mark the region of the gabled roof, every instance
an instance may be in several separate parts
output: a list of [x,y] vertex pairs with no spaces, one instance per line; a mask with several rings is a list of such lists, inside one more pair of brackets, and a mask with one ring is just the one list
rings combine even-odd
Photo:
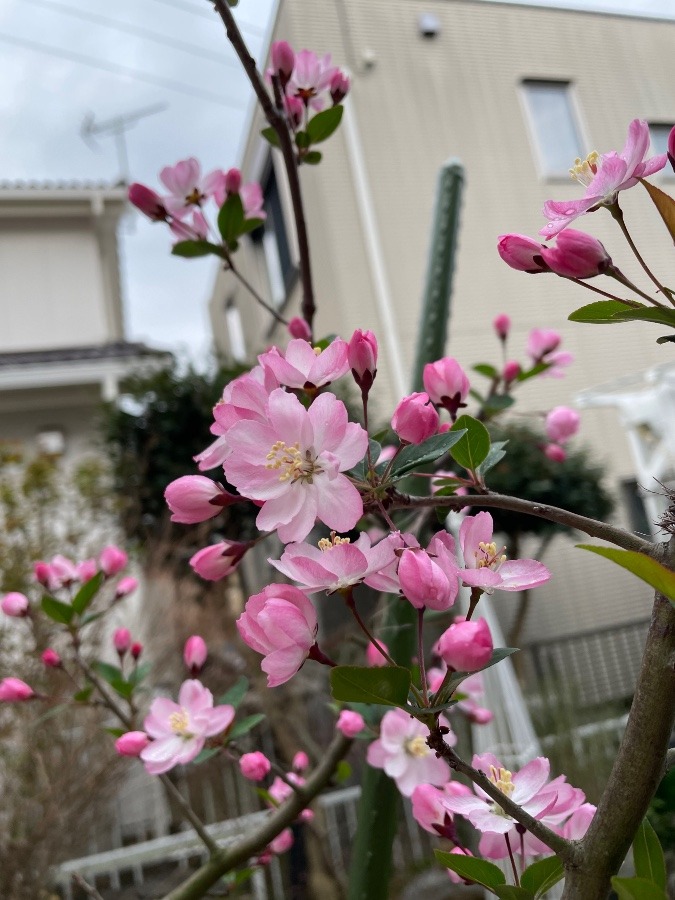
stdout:
[[0,368],[16,367],[21,366],[59,364],[70,362],[83,362],[113,360],[127,360],[131,358],[152,358],[171,357],[170,352],[148,347],[145,343],[120,341],[101,345],[79,346],[38,350],[0,352]]

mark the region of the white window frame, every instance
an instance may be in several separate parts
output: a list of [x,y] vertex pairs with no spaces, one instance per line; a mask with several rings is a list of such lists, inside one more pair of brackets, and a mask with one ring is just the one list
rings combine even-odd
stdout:
[[245,337],[240,311],[234,300],[231,299],[225,302],[225,319],[231,356],[235,362],[247,362],[247,353]]
[[569,104],[569,108],[573,123],[576,129],[579,142],[579,155],[582,159],[591,149],[580,106],[574,82],[569,78],[549,76],[541,77],[527,76],[520,79],[518,91],[538,176],[544,181],[567,181],[569,177],[569,170],[574,164],[574,158],[570,159],[566,171],[552,171],[548,165],[539,142],[537,125],[534,120],[528,97],[528,85],[532,84],[553,85],[558,85],[564,88]]

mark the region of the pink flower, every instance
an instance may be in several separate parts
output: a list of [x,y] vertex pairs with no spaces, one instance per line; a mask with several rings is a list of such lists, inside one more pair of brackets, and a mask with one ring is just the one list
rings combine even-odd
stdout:
[[[410,796],[417,785],[424,783],[442,785],[450,779],[450,769],[446,762],[431,751],[426,742],[429,732],[428,728],[402,710],[396,709],[385,713],[382,719],[379,739],[370,744],[367,753],[367,762],[373,767],[383,769],[387,775],[394,779],[400,792],[405,796]],[[446,741],[450,744],[457,741],[451,731],[446,737]]]
[[554,462],[560,463],[565,461],[567,457],[567,453],[563,448],[556,444],[551,443],[546,445],[544,448],[544,453],[547,458]]
[[502,373],[502,377],[505,383],[509,384],[515,380],[520,375],[522,370],[520,364],[516,361],[511,360],[506,362]]
[[271,47],[270,56],[273,73],[279,78],[282,90],[288,82],[293,72],[295,61],[295,54],[289,43],[285,41],[277,41],[272,43]]
[[109,545],[101,551],[99,560],[101,569],[108,577],[112,576],[118,573],[127,565],[128,557],[126,553],[121,549],[113,545]]
[[[379,667],[389,665],[388,660],[381,654],[379,649],[372,643],[369,643],[365,653],[367,665],[371,667]],[[385,643],[378,640],[378,645],[389,654],[389,649]]]
[[205,664],[207,658],[208,652],[206,644],[202,637],[198,635],[192,635],[186,641],[184,646],[183,657],[185,665],[188,670],[193,677],[199,673]]
[[34,697],[35,693],[31,687],[20,679],[13,677],[7,677],[0,681],[0,702],[21,702],[26,701]]
[[424,392],[416,392],[400,400],[396,408],[391,421],[392,428],[402,442],[413,444],[419,444],[426,440],[437,432],[439,424],[439,417],[435,407],[431,404],[428,394]]
[[316,612],[309,598],[301,590],[286,584],[271,584],[260,593],[249,598],[244,611],[236,622],[240,635],[247,645],[264,656],[261,667],[268,676],[268,686],[273,687],[288,681],[300,668],[314,645],[318,624]]
[[431,540],[426,551],[419,548],[404,549],[400,554],[398,576],[402,592],[416,609],[448,610],[454,603],[459,589],[459,570],[455,558],[455,547],[453,538],[446,532],[438,532]]
[[228,457],[224,465],[227,480],[244,495],[263,504],[255,522],[260,531],[278,530],[279,537],[284,543],[304,540],[318,518],[330,528],[343,532],[352,529],[363,513],[363,504],[359,492],[341,472],[350,469],[364,457],[369,436],[360,425],[348,422],[346,407],[331,393],[320,394],[307,411],[295,396],[279,389],[272,392],[267,407],[268,422],[240,421],[228,431],[228,441],[237,447],[237,453]]
[[117,583],[115,595],[116,600],[127,596],[137,589],[139,583],[137,579],[131,576],[125,576]]
[[271,370],[280,384],[291,388],[312,390],[328,384],[344,375],[349,370],[347,342],[337,337],[326,349],[317,353],[306,339],[295,339],[290,341],[284,354],[275,347],[258,357],[260,363],[263,367]]
[[309,766],[309,756],[303,751],[298,751],[294,756],[292,762],[292,767],[293,771],[300,773],[304,772]]
[[466,516],[460,527],[459,537],[466,568],[460,572],[461,579],[470,586],[480,588],[486,593],[490,594],[495,590],[520,591],[538,586],[549,580],[550,572],[542,563],[530,559],[508,560],[492,541],[493,531],[493,521],[489,512],[481,512],[474,516]]
[[51,573],[50,585],[53,585],[53,589],[66,585],[79,580],[76,563],[62,555],[58,554],[52,558],[50,563]]
[[206,580],[214,581],[219,580],[232,574],[247,551],[252,546],[251,542],[238,542],[225,540],[203,548],[192,556],[189,562],[195,573]]
[[239,761],[240,770],[243,776],[249,780],[254,781],[260,781],[264,779],[271,770],[271,764],[268,758],[262,752],[256,751],[249,753],[243,754]]
[[425,365],[423,372],[423,380],[425,389],[433,403],[447,409],[454,419],[459,409],[466,405],[464,401],[470,389],[470,383],[466,375],[456,359],[449,357],[445,357],[435,362]]
[[545,426],[547,437],[553,442],[560,444],[565,443],[578,432],[580,425],[580,417],[579,413],[569,407],[559,406],[551,410],[546,417]]
[[57,668],[61,667],[62,663],[60,655],[56,651],[51,648],[46,648],[41,655],[41,659],[44,665],[49,668]]
[[55,584],[55,577],[51,567],[49,564],[43,561],[37,561],[33,563],[33,571],[35,580],[40,584],[49,590],[55,590],[59,585]]
[[196,475],[181,476],[169,484],[165,490],[164,495],[167,503],[172,512],[171,521],[184,524],[192,524],[205,521],[219,514],[223,508],[239,501],[241,498],[228,492],[219,484],[204,476]]
[[316,547],[306,543],[295,543],[287,545],[280,560],[269,559],[268,562],[284,575],[297,582],[309,593],[324,590],[330,593],[343,590],[353,585],[366,581],[372,575],[395,561],[395,550],[399,543],[390,536],[371,547],[370,539],[366,533],[362,533],[353,545],[348,538],[340,538],[332,531],[331,537],[321,539]]
[[336,68],[330,82],[329,89],[333,105],[340,104],[350,90],[351,83],[349,78],[340,70]]
[[96,559],[91,558],[78,563],[76,567],[78,579],[82,584],[92,579],[98,573],[98,565]]
[[[269,850],[274,854],[279,855],[289,850],[293,846],[294,840],[293,832],[290,828],[286,828],[269,843]],[[308,809],[303,812],[310,812]]]
[[3,611],[7,616],[14,617],[23,617],[27,615],[29,610],[29,600],[25,595],[19,592],[10,592],[4,596],[0,605]]
[[263,208],[264,199],[262,189],[259,183],[255,182],[245,184],[241,187],[239,193],[244,211],[245,219],[249,220],[253,219],[266,220],[266,214]]
[[163,200],[155,191],[140,183],[133,183],[129,186],[128,193],[128,198],[131,203],[145,215],[153,221],[166,221],[168,217],[168,213]]
[[231,705],[214,706],[212,693],[197,680],[187,680],[180,687],[178,703],[166,698],[158,698],[154,700],[144,721],[144,730],[154,740],[139,753],[149,774],[161,774],[180,764],[186,764],[195,758],[201,751],[207,738],[221,733],[228,729],[234,719],[235,711]]
[[308,324],[303,318],[296,316],[291,319],[288,324],[288,331],[292,338],[304,340],[308,342],[311,340],[311,331]]
[[534,363],[540,362],[547,356],[558,348],[561,342],[561,335],[556,331],[549,329],[543,329],[535,328],[529,333],[527,345],[527,353],[532,359]]
[[535,240],[525,235],[514,233],[499,235],[497,248],[500,256],[511,268],[533,274],[540,273],[548,271],[548,266],[544,263],[542,254],[543,246]]
[[115,630],[113,637],[113,642],[115,649],[120,656],[121,657],[125,655],[130,648],[132,641],[130,631],[125,628],[120,628]]
[[444,804],[445,797],[460,796],[472,796],[471,788],[456,781],[452,780],[444,784],[441,790],[430,784],[421,784],[416,787],[411,796],[413,817],[422,828],[432,834],[452,839],[456,838],[456,833],[451,815]]
[[612,267],[612,260],[600,241],[582,232],[570,228],[563,231],[558,235],[555,246],[543,247],[541,253],[546,263],[555,274],[568,278],[587,279],[606,272]]
[[225,173],[221,170],[215,170],[202,178],[200,162],[192,157],[181,161],[172,166],[165,167],[160,171],[159,178],[170,194],[165,199],[165,206],[172,215],[182,218],[190,212],[193,208],[198,207],[205,201],[224,189],[224,181]]
[[331,64],[331,55],[327,54],[320,58],[313,51],[301,50],[295,57],[295,63],[292,75],[287,87],[287,93],[298,98],[306,105],[320,111],[324,104],[322,94],[330,88],[331,81],[336,70]]
[[594,152],[583,161],[578,159],[569,173],[586,188],[583,198],[575,201],[548,201],[544,204],[543,213],[550,223],[539,232],[547,238],[553,237],[578,217],[603,205],[611,205],[616,201],[618,192],[634,186],[639,180],[657,172],[665,166],[667,158],[665,154],[653,157],[648,160],[644,159],[650,144],[649,126],[646,121],[635,119],[629,125],[627,140],[622,152],[611,151],[601,156]]
[[485,693],[483,679],[481,673],[477,672],[464,680],[461,685],[461,693],[465,695],[465,699],[460,701],[457,706],[468,718],[473,723],[479,725],[488,724],[494,717],[492,711],[480,705]]
[[342,710],[339,715],[336,725],[336,729],[340,731],[344,737],[351,739],[364,730],[366,726],[365,720],[361,714],[350,710]]
[[366,394],[371,388],[377,372],[378,348],[377,340],[373,332],[357,329],[352,336],[348,345],[348,363],[357,384]]
[[569,840],[581,840],[585,835],[596,811],[596,807],[589,803],[584,803],[575,810],[569,819],[564,825],[562,829],[562,836]]
[[505,341],[507,339],[511,326],[511,320],[509,316],[505,314],[499,314],[493,321],[493,327],[498,337],[501,341]]
[[481,618],[475,621],[460,621],[453,624],[441,635],[434,649],[447,666],[459,671],[472,672],[483,668],[490,660],[493,650],[493,643],[489,628],[485,620]]
[[120,736],[115,742],[115,747],[116,751],[119,755],[133,757],[138,757],[141,753],[149,744],[150,740],[147,734],[143,731],[131,731]]

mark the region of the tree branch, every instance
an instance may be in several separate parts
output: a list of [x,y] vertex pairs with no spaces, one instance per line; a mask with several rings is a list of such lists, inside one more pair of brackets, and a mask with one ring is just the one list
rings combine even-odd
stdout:
[[321,762],[302,786],[283,804],[271,813],[263,825],[253,833],[245,836],[229,847],[218,850],[216,854],[185,882],[165,896],[162,900],[197,900],[224,875],[243,864],[257,853],[262,851],[279,834],[293,823],[300,813],[323,789],[331,779],[340,760],[345,756],[353,742],[338,734],[326,751]]
[[430,733],[427,743],[438,755],[447,761],[451,768],[466,776],[477,785],[509,815],[549,847],[564,861],[572,859],[576,852],[576,845],[565,839],[529,814],[498,789],[492,781],[483,773],[462,760],[451,747],[446,744],[440,728],[436,727]]
[[307,230],[299,179],[298,167],[292,140],[286,121],[281,111],[277,110],[242,36],[226,0],[213,0],[215,8],[224,24],[228,38],[239,58],[256,95],[266,119],[277,134],[288,179],[298,243],[300,270],[303,291],[302,310],[303,317],[311,330],[316,309],[315,305]]
[[444,497],[409,496],[396,493],[389,509],[405,508],[446,507],[456,511],[467,506],[477,506],[507,509],[512,511],[546,519],[561,525],[578,530],[592,537],[607,541],[624,549],[643,553],[650,556],[654,555],[656,545],[621,528],[556,507],[508,496],[486,492],[486,494]]

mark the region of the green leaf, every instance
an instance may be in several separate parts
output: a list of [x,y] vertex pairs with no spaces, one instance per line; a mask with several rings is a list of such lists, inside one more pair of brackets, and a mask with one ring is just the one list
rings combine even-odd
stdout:
[[301,157],[301,161],[308,164],[312,165],[316,165],[320,162],[322,158],[322,154],[318,151],[310,151]]
[[200,765],[206,762],[212,758],[219,753],[221,748],[215,747],[217,748],[207,748],[202,750],[195,758],[192,762],[193,765]]
[[129,676],[128,681],[134,688],[143,681],[149,674],[152,669],[152,664],[148,662],[136,666]]
[[404,475],[425,464],[436,460],[445,454],[463,438],[463,433],[460,429],[456,431],[452,430],[445,433],[433,436],[420,444],[413,444],[406,446],[396,458],[391,471],[392,479],[400,479]]
[[635,320],[652,322],[675,328],[675,309],[659,308],[650,308],[635,309],[631,308],[626,308],[620,313],[616,315],[616,319],[620,321],[631,321]]
[[123,734],[127,733],[127,729],[118,727],[107,727],[103,730],[112,735],[113,737],[118,738],[122,736]]
[[661,344],[669,342],[675,342],[675,336],[673,335],[665,335],[667,336],[662,336],[656,339],[656,344]]
[[522,887],[506,884],[508,885],[496,886],[493,890],[501,900],[534,900],[534,894]]
[[81,626],[84,626],[100,618],[104,615],[104,611],[100,611],[95,613],[89,614],[84,617],[81,622]]
[[117,681],[122,680],[122,673],[119,667],[100,661],[94,661],[92,667],[96,673],[100,675],[106,682],[112,685],[113,681]]
[[612,300],[602,300],[593,302],[583,306],[571,313],[568,317],[569,321],[591,324],[605,324],[616,323],[623,320],[615,318],[616,314],[625,311],[629,309],[626,305],[618,301]]
[[624,550],[617,548],[593,545],[579,544],[578,548],[587,550],[609,559],[631,572],[664,595],[675,605],[675,573],[652,558],[640,552]]
[[224,242],[231,247],[242,233],[245,217],[241,197],[237,194],[231,194],[227,199],[221,208],[218,215],[218,228]]
[[488,456],[491,444],[489,432],[483,423],[468,415],[461,415],[452,426],[450,433],[461,430],[465,432],[452,449],[450,453],[457,463],[469,471],[476,471],[480,465]]
[[223,255],[222,248],[217,245],[205,240],[183,240],[174,244],[171,251],[172,255],[188,258],[202,257],[207,255],[214,254],[219,256]]
[[[458,671],[452,673],[442,692],[442,697],[435,696],[434,699],[439,701],[439,705],[445,703],[447,699],[452,696],[461,682],[476,672],[462,672]],[[477,671],[482,671],[500,662],[514,653],[518,652],[518,648],[498,648],[494,649],[491,657],[487,664]]]
[[265,127],[267,128],[262,129],[260,133],[263,138],[268,141],[269,144],[275,147],[280,147],[280,144],[278,135],[274,128],[270,127]]
[[[360,462],[350,470],[349,474],[361,480],[365,480],[368,470],[368,454],[366,454]],[[369,445],[370,455],[374,465],[377,461],[381,452],[381,444],[377,441],[373,439],[369,439]],[[381,468],[383,472],[386,466]]]
[[654,883],[643,878],[625,878],[611,877],[611,885],[616,893],[619,900],[668,900],[664,890]]
[[391,666],[368,668],[349,666],[338,666],[330,670],[331,694],[335,700],[352,703],[364,703],[405,707],[411,683],[411,677],[409,669]]
[[521,875],[521,886],[534,893],[537,900],[548,890],[561,880],[565,876],[561,860],[556,856],[550,856],[533,863]]
[[89,699],[94,690],[94,686],[90,684],[81,690],[74,694],[73,699],[75,702],[86,703]]
[[638,829],[633,844],[633,857],[636,876],[647,879],[665,890],[666,886],[666,868],[664,854],[658,837],[650,822],[645,818]]
[[82,614],[88,607],[98,592],[104,581],[106,576],[103,572],[99,572],[86,582],[85,582],[76,594],[72,601],[72,607],[77,614]]
[[311,140],[308,133],[305,131],[300,131],[296,133],[295,139],[296,145],[299,149],[306,149],[310,146]]
[[483,405],[483,411],[494,415],[508,408],[513,405],[515,401],[514,398],[506,394],[495,394],[486,399]]
[[517,383],[521,383],[532,378],[537,376],[551,367],[551,364],[542,362],[534,366],[530,369],[520,373],[515,380]]
[[235,723],[228,732],[227,735],[228,740],[234,740],[245,735],[265,719],[265,714],[259,713],[247,717]]
[[503,449],[509,441],[495,441],[491,446],[488,455],[478,468],[478,472],[482,477],[499,462],[506,455],[506,451]]
[[307,128],[307,133],[312,144],[322,142],[332,135],[339,126],[343,115],[343,107],[339,104],[330,108],[317,113],[309,122]]
[[462,854],[456,854],[435,850],[435,855],[438,862],[445,867],[452,870],[466,880],[470,880],[494,891],[496,887],[506,884],[506,879],[501,870],[495,865],[479,858],[467,856]]
[[63,624],[70,624],[75,614],[75,611],[72,606],[56,599],[48,595],[42,597],[41,608],[46,615],[54,621]]
[[232,705],[236,710],[244,698],[249,688],[249,681],[245,676],[241,676],[234,685],[231,686],[223,695],[219,697],[217,703],[220,705]]
[[500,377],[499,373],[495,367],[489,364],[485,364],[481,363],[473,366],[473,370],[491,379],[496,379]]
[[646,181],[640,179],[641,184],[645,187],[665,224],[672,239],[675,241],[675,200],[663,191]]
[[351,777],[352,771],[352,767],[347,760],[342,759],[338,764],[336,769],[334,778],[338,783],[342,783],[346,781]]

